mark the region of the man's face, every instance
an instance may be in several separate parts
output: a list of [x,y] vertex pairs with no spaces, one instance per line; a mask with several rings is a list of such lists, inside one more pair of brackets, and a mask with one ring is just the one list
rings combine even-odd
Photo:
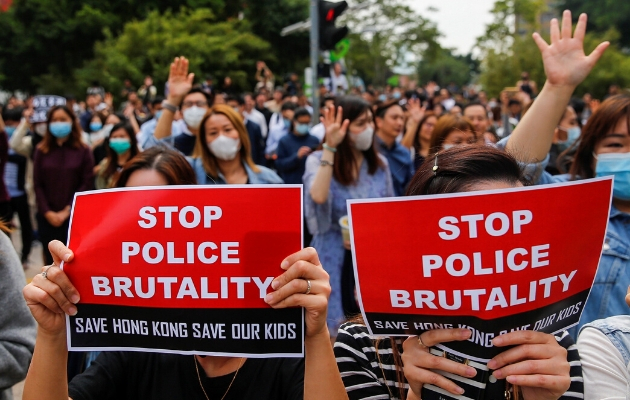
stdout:
[[243,107],[240,105],[239,105],[238,101],[234,100],[229,100],[227,103],[227,105],[231,107],[240,115],[242,115],[243,111]]
[[290,120],[288,121],[292,121],[295,113],[294,112],[293,110],[283,110],[281,113],[283,117],[284,118]]
[[334,65],[334,71],[336,75],[341,75],[342,71],[342,69],[341,65],[337,63],[337,64]]
[[252,96],[248,95],[244,97],[245,103],[245,111],[246,109],[249,113],[255,106],[255,102]]
[[204,95],[200,93],[191,93],[184,97],[181,108],[182,112],[191,107],[196,106],[202,108],[208,109],[208,104],[206,99]]
[[479,136],[486,132],[489,126],[490,122],[486,112],[483,106],[480,105],[468,106],[464,111],[464,117],[468,119],[472,124],[475,129],[477,136]]
[[267,96],[261,93],[256,96],[256,103],[258,106],[259,107],[263,107],[265,102],[267,101]]

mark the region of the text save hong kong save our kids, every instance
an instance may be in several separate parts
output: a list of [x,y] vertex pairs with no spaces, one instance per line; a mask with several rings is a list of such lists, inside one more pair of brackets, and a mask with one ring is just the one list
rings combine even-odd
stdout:
[[503,350],[492,346],[492,338],[511,331],[526,329],[554,333],[577,324],[594,279],[603,246],[611,201],[611,179],[604,178],[566,184],[530,187],[504,190],[376,200],[348,200],[356,283],[362,312],[370,333],[377,336],[396,336],[417,335],[428,330],[442,328],[469,328],[473,334],[468,341],[440,344],[445,349],[485,363]]
[[[70,350],[129,350],[257,357],[280,356],[301,356],[303,352],[303,312],[301,308],[273,309],[263,301],[267,293],[272,292],[271,281],[281,273],[280,264],[285,257],[302,248],[302,187],[294,185],[247,185],[224,187],[183,187],[119,189],[76,194],[74,202],[68,246],[76,254],[73,262],[62,267],[81,295],[80,311],[75,317],[68,317],[68,346]],[[278,217],[279,198],[282,205],[282,217]]]

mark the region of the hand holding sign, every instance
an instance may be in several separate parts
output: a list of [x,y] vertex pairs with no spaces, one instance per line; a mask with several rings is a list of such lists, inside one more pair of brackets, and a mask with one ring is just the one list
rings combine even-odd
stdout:
[[323,269],[315,248],[309,247],[293,254],[286,258],[281,264],[281,268],[287,271],[275,279],[272,283],[275,292],[268,294],[265,300],[272,308],[301,307],[305,308],[306,314],[306,336],[311,337],[324,332],[328,334],[326,320],[328,301],[331,290],[328,273]]
[[40,330],[54,336],[65,334],[66,326],[65,314],[76,315],[78,309],[74,306],[80,298],[78,293],[64,272],[59,267],[62,262],[70,262],[74,257],[73,253],[59,241],[55,240],[49,243],[49,249],[53,257],[53,266],[46,266],[42,268],[42,272],[46,271],[46,277],[38,273],[33,279],[23,290],[23,294],[30,311],[37,322]]
[[524,399],[557,399],[569,389],[571,383],[570,372],[570,366],[567,360],[567,350],[559,345],[556,339],[552,335],[533,331],[516,331],[495,338],[493,342],[496,347],[516,346],[496,356],[488,363],[488,367],[495,370],[492,374],[499,379],[506,378],[508,382],[521,387]]

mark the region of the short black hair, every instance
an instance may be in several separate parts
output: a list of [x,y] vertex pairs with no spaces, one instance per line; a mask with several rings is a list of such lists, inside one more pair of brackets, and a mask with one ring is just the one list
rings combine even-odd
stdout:
[[508,107],[513,105],[517,105],[522,106],[522,105],[520,101],[516,99],[510,99],[508,103]]
[[486,116],[489,117],[488,111],[487,111],[485,106],[479,102],[475,102],[477,101],[469,103],[467,105],[462,108],[462,114],[464,114],[466,109],[470,108],[468,107],[478,106],[482,107],[484,110]]
[[155,106],[160,104],[165,100],[164,97],[160,96],[158,96],[154,98],[154,99],[151,103],[152,106]]
[[308,109],[301,107],[300,107],[295,110],[294,118],[293,119],[297,121],[297,120],[299,117],[308,116],[312,118],[311,114],[308,110]]
[[231,101],[236,101],[240,107],[241,106],[245,104],[245,102],[244,97],[241,95],[230,95],[225,98],[226,103],[230,102]]
[[22,117],[23,109],[24,108],[18,107],[14,108],[9,109],[5,108],[2,113],[2,117],[4,121],[20,122]]
[[203,95],[205,98],[208,104],[208,106],[211,106],[211,99],[209,95],[200,88],[198,87],[193,87],[182,99],[182,101],[179,105],[180,109],[186,97],[190,95],[195,93],[199,93]]
[[298,107],[298,105],[296,103],[292,102],[287,102],[283,104],[281,108],[281,112],[286,110],[290,110],[295,111]]

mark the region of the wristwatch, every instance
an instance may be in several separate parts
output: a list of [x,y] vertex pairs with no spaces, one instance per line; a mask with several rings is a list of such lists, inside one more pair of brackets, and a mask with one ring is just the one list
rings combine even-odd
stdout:
[[164,100],[162,103],[163,110],[164,109],[165,109],[173,113],[176,113],[178,108],[178,107]]

